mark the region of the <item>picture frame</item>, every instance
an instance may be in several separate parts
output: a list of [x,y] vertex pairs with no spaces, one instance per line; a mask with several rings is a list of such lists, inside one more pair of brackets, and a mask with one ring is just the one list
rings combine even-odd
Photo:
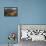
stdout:
[[9,16],[11,17],[16,16],[14,17],[18,16],[18,7],[4,7],[4,16]]

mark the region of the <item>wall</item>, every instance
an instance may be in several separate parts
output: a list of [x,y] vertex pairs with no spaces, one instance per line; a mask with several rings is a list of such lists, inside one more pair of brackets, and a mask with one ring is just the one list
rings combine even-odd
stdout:
[[46,24],[46,19],[45,21],[46,17],[46,0],[27,0],[29,1],[25,1],[25,2],[22,6],[22,11],[21,15],[22,13],[21,20],[21,24],[27,24],[25,23],[30,24]]
[[[8,42],[7,37],[10,31],[11,33],[11,31],[14,32],[18,32],[17,28],[17,24],[46,24],[46,0],[0,0],[0,44],[7,44]],[[18,17],[4,17],[4,7],[18,7]]]

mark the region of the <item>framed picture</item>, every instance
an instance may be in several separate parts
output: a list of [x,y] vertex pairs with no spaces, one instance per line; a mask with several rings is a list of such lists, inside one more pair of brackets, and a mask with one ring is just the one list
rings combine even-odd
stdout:
[[16,7],[4,7],[4,16],[18,16],[18,8]]

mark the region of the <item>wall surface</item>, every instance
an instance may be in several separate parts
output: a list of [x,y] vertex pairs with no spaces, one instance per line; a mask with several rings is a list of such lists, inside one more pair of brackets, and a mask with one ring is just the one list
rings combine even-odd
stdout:
[[[0,44],[7,44],[8,42],[7,35],[8,37],[9,32],[16,32],[17,33],[18,32],[17,27],[18,24],[46,24],[46,0],[0,0]],[[18,7],[18,16],[16,17],[4,17],[4,7]],[[16,42],[17,42],[17,41],[16,40]]]

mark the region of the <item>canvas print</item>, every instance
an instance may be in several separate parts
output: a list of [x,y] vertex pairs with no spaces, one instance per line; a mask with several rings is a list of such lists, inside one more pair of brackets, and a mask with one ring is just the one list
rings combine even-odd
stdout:
[[17,7],[4,7],[4,16],[18,16],[18,11]]

